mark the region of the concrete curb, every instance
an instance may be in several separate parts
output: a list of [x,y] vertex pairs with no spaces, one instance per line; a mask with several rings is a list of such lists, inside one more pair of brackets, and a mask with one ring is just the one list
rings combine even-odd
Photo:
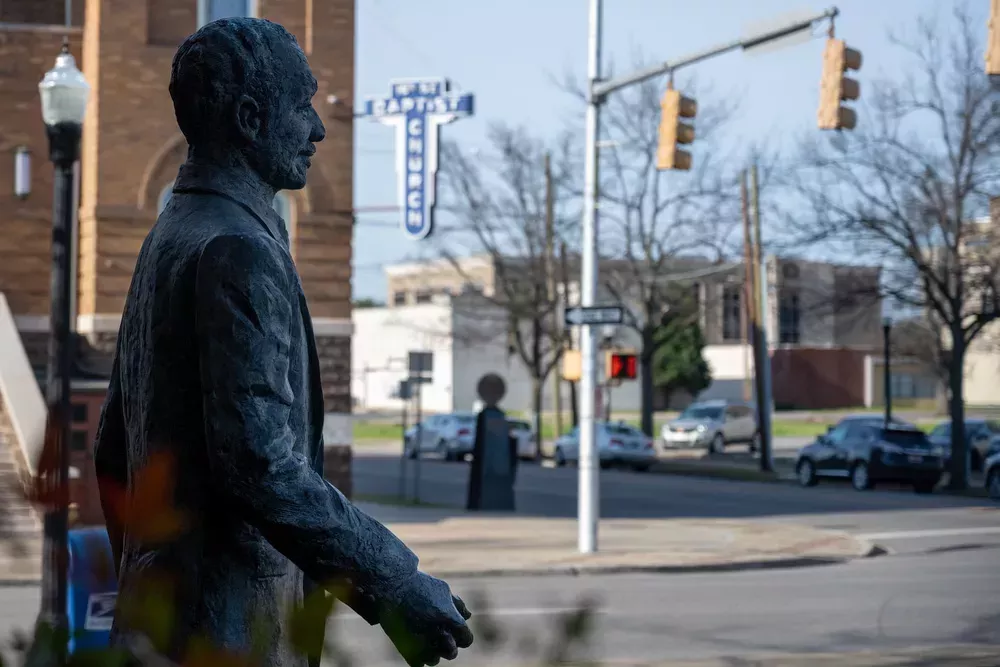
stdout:
[[[861,554],[854,556],[830,557],[794,557],[747,561],[707,563],[684,565],[660,564],[636,565],[562,566],[551,566],[518,569],[454,570],[443,569],[429,571],[435,576],[451,578],[489,578],[561,576],[577,577],[644,573],[651,574],[681,574],[720,573],[759,570],[792,569],[842,564],[857,560],[889,555],[889,550],[879,545],[865,542],[867,546]],[[41,585],[41,579],[36,577],[26,577],[22,579],[0,578],[0,587],[25,587]]]
[[857,540],[862,546],[861,553],[853,556],[801,556],[756,560],[690,564],[598,565],[592,566],[558,565],[529,568],[502,568],[475,570],[430,569],[430,574],[444,578],[491,578],[557,576],[561,575],[574,577],[644,573],[653,574],[681,574],[720,573],[759,570],[790,569],[842,564],[862,559],[873,558],[889,554],[887,548],[862,540]]

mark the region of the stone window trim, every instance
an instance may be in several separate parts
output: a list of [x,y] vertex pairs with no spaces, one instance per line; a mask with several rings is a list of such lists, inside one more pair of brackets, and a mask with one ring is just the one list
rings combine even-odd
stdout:
[[259,0],[197,0],[197,27],[199,28],[216,19],[226,16],[232,16],[239,15],[230,11],[230,7],[241,4],[243,5],[243,16],[254,17],[259,17]]

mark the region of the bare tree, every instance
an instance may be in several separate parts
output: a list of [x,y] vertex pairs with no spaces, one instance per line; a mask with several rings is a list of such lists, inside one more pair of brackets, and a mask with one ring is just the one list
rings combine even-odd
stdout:
[[[656,333],[667,310],[685,306],[701,279],[720,271],[732,272],[738,262],[726,264],[726,259],[741,254],[733,251],[734,233],[740,225],[738,178],[746,157],[724,154],[716,140],[722,128],[735,113],[735,104],[714,97],[691,81],[676,86],[684,95],[698,99],[698,112],[693,122],[698,137],[692,146],[693,168],[687,172],[661,172],[656,167],[662,95],[672,80],[661,76],[611,95],[601,111],[600,197],[601,287],[627,308],[626,324],[640,336],[641,427],[648,436],[653,434],[653,360],[657,345]],[[563,88],[583,99],[582,87],[570,78]]]
[[983,67],[981,29],[960,6],[948,22],[931,15],[918,20],[910,35],[890,35],[890,39],[909,59],[904,75],[868,86],[856,131],[808,139],[788,180],[797,196],[787,222],[801,243],[831,242],[829,249],[882,267],[881,296],[926,318],[931,335],[922,337],[933,348],[926,357],[935,361],[946,382],[952,428],[951,486],[967,487],[963,378],[967,350],[997,315],[997,266],[996,237],[981,221],[1000,185],[1000,119]]
[[[452,142],[442,146],[441,207],[454,221],[439,250],[459,274],[467,272],[461,258],[470,254],[484,255],[492,265],[493,282],[479,294],[479,299],[466,299],[465,319],[492,319],[494,329],[506,332],[509,354],[516,355],[524,364],[532,380],[532,406],[536,438],[542,436],[541,417],[545,380],[561,360],[565,335],[553,316],[560,306],[560,298],[550,290],[550,274],[557,269],[547,231],[558,241],[573,242],[578,218],[566,184],[575,170],[573,146],[568,135],[552,148],[519,129],[496,123],[489,130],[490,149],[471,154]],[[552,155],[554,210],[551,231],[546,228],[546,183],[544,163],[546,152]]]

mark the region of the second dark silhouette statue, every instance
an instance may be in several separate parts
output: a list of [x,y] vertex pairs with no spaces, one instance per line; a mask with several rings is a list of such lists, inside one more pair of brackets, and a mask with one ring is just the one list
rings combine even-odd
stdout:
[[[318,88],[303,52],[285,28],[264,20],[238,18],[210,22],[180,45],[173,62],[169,87],[178,124],[189,145],[188,158],[177,176],[172,197],[142,245],[124,308],[109,389],[101,417],[94,458],[119,580],[119,602],[111,641],[120,645],[147,631],[138,618],[121,611],[152,585],[169,593],[170,621],[156,648],[169,659],[182,663],[195,640],[206,640],[218,649],[239,652],[263,645],[265,667],[291,667],[318,662],[319,655],[305,656],[291,647],[288,608],[320,585],[329,586],[371,624],[379,623],[410,665],[432,665],[472,643],[466,608],[444,582],[418,571],[418,558],[385,527],[353,506],[322,474],[324,410],[319,365],[310,315],[292,258],[285,223],[271,207],[276,191],[303,189],[310,160],[326,131],[311,102]],[[164,455],[175,462],[176,477],[171,502],[184,520],[182,533],[157,542],[143,537],[120,517],[116,500],[147,464]]]

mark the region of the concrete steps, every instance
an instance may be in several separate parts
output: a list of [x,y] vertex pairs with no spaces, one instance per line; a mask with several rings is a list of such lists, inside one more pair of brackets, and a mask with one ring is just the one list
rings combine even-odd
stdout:
[[0,434],[0,580],[30,580],[39,578],[41,570],[42,536],[42,525],[37,511],[24,497],[11,444]]

